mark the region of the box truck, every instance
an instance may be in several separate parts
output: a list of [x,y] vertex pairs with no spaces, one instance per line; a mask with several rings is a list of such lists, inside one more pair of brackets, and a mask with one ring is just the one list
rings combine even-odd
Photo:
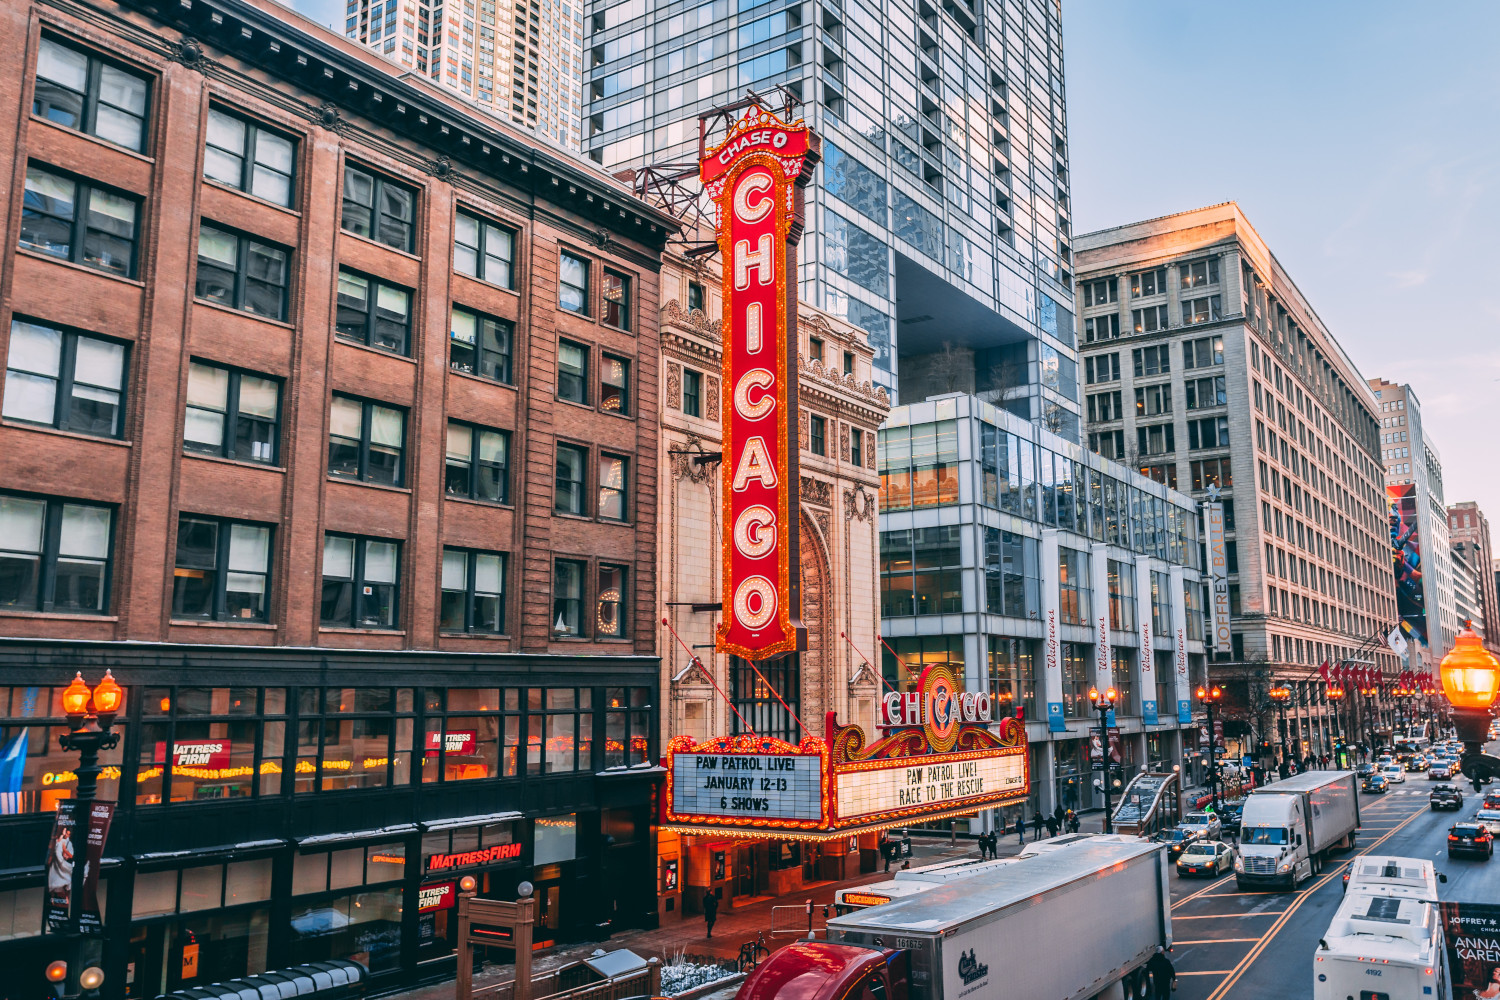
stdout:
[[1430,860],[1386,856],[1358,858],[1344,900],[1314,950],[1313,1000],[1345,1000],[1348,996],[1386,1000],[1400,998],[1447,1000],[1450,990],[1443,922],[1438,910],[1437,883],[1444,878],[1436,873]]
[[1142,841],[1101,842],[1091,838],[1048,853],[828,920],[826,940],[801,941],[772,953],[743,983],[736,1000],[773,1000],[794,994],[801,1000],[838,1000],[847,996],[888,1000],[1005,1000],[1016,997],[1080,1000],[1091,997],[1118,998],[1143,995],[1143,967],[1157,947],[1171,946],[1169,866],[1161,846]]
[[1293,889],[1303,880],[1319,873],[1330,850],[1353,847],[1360,818],[1354,772],[1312,771],[1253,790],[1245,800],[1241,818],[1240,851],[1234,867],[1239,889],[1270,886]]

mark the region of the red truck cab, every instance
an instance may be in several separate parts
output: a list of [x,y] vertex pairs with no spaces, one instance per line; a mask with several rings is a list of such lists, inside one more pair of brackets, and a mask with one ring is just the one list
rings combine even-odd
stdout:
[[774,952],[746,978],[736,996],[736,1000],[908,1000],[909,956],[908,952],[823,941],[798,941]]

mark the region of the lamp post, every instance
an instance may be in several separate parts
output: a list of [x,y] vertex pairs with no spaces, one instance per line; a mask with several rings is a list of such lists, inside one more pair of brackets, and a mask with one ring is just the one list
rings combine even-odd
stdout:
[[1117,690],[1110,688],[1102,694],[1096,688],[1089,691],[1089,696],[1099,717],[1099,724],[1102,771],[1102,781],[1104,792],[1104,833],[1113,833],[1112,820],[1112,809],[1110,785],[1112,777],[1110,769],[1109,738],[1107,722],[1109,713],[1113,708],[1118,698]]
[[1452,706],[1452,720],[1465,749],[1460,761],[1461,772],[1470,779],[1476,792],[1480,790],[1482,780],[1500,777],[1500,758],[1483,753],[1482,748],[1488,734],[1493,705],[1500,690],[1500,661],[1485,649],[1467,621],[1449,654],[1442,660],[1440,667],[1441,682],[1447,699]]
[[73,804],[74,858],[72,868],[66,936],[69,942],[65,997],[74,998],[98,989],[105,977],[98,967],[85,968],[85,934],[81,924],[85,880],[88,866],[88,839],[101,767],[98,755],[117,746],[120,734],[111,731],[115,720],[124,703],[124,692],[107,669],[104,678],[91,690],[79,672],[61,695],[69,728],[59,739],[61,749],[80,754],[77,789]]
[[[1333,718],[1337,732],[1338,741],[1347,748],[1348,743],[1341,711],[1341,705],[1346,692],[1339,684],[1334,684],[1327,687],[1325,691],[1325,697],[1333,704]],[[1336,756],[1336,764],[1339,763]]]
[[1213,686],[1208,688],[1199,687],[1196,693],[1198,700],[1205,706],[1207,713],[1208,739],[1208,767],[1212,805],[1217,813],[1219,806],[1219,785],[1218,770],[1215,754],[1215,746],[1214,707],[1222,700],[1222,692],[1219,687]]
[[1288,744],[1288,729],[1285,713],[1286,705],[1291,696],[1291,689],[1283,684],[1279,684],[1268,690],[1268,696],[1276,706],[1278,713],[1278,728],[1283,765],[1289,763],[1290,759]]

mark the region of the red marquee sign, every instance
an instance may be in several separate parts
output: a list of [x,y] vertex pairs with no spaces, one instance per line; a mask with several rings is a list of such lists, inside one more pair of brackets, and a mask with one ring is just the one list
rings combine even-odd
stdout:
[[716,649],[754,661],[805,648],[805,629],[801,626],[797,519],[799,514],[796,250],[804,224],[803,191],[819,158],[820,139],[800,120],[789,124],[763,108],[752,105],[719,145],[702,152],[699,175],[715,205],[718,242],[723,258],[723,382],[728,398],[722,410],[723,466],[722,536],[723,614],[716,638]]

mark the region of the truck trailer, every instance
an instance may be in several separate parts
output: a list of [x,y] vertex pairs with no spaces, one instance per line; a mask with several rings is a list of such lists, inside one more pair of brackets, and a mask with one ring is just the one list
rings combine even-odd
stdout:
[[964,879],[1014,863],[1017,859],[979,859],[967,858],[893,872],[892,878],[879,882],[836,890],[834,912],[840,915],[873,905],[879,905],[895,899],[915,894],[945,883]]
[[1245,800],[1241,818],[1240,850],[1234,866],[1239,889],[1270,886],[1294,889],[1303,880],[1321,872],[1329,851],[1354,847],[1360,817],[1354,772],[1343,771],[1312,771],[1253,790]]
[[1143,995],[1144,966],[1157,947],[1171,947],[1169,866],[1162,846],[1142,841],[1106,842],[1093,838],[1029,859],[828,920],[826,941],[801,941],[772,953],[744,982],[736,1000],[783,1000],[794,992],[798,1000],[836,1000],[848,996],[886,1000],[1008,1000],[1015,997],[1079,1000]]

